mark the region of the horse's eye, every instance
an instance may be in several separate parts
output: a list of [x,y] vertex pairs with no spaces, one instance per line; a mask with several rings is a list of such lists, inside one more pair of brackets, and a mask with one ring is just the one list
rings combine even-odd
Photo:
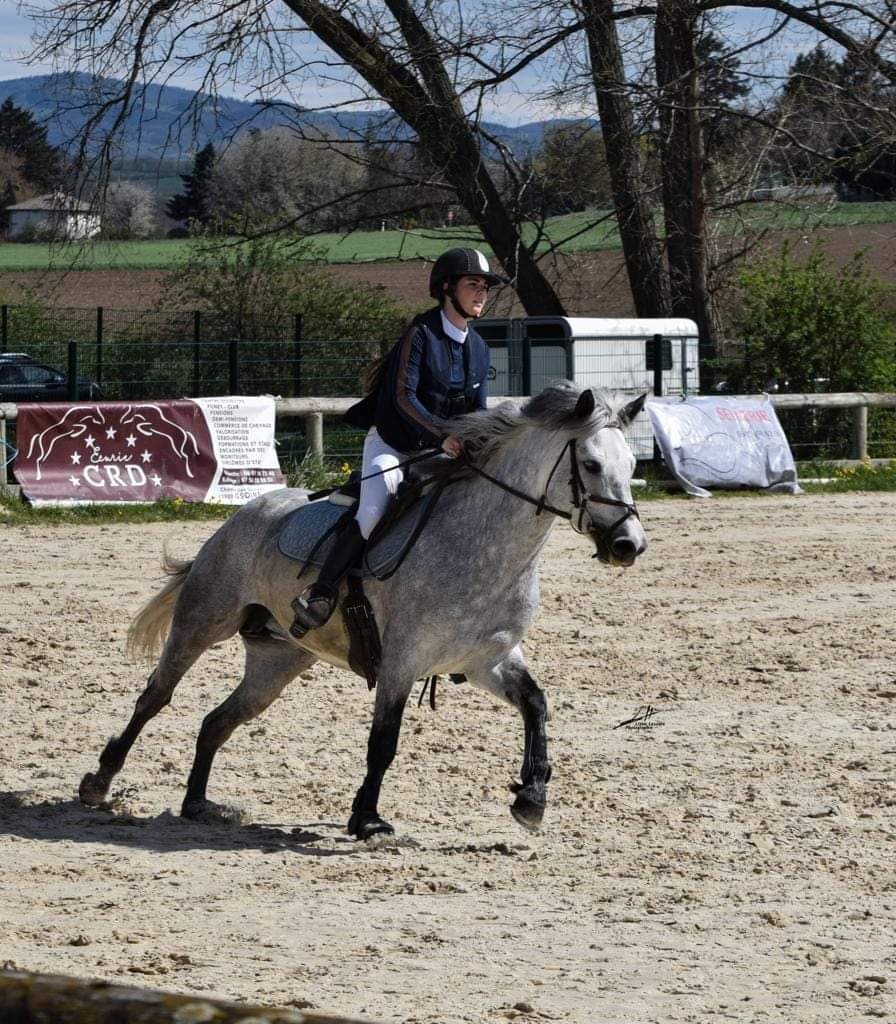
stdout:
[[592,459],[583,460],[583,466],[586,471],[595,475],[599,475],[601,471],[600,463]]

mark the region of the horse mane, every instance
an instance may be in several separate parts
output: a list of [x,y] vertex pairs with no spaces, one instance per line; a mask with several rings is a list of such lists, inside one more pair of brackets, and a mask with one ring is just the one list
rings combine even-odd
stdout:
[[576,416],[576,405],[583,390],[570,381],[562,381],[548,386],[521,406],[509,401],[489,410],[480,410],[449,421],[449,431],[462,440],[480,466],[485,466],[513,444],[521,433],[535,426],[554,433],[564,434],[568,438],[585,437],[614,422],[626,425],[625,407],[631,400],[631,396],[594,388],[595,408],[591,415],[583,420]]

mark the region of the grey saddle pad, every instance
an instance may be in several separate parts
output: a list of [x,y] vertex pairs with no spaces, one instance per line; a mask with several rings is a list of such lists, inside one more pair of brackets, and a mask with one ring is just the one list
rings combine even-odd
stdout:
[[[353,516],[356,508],[337,505],[326,499],[321,499],[296,509],[285,519],[278,536],[278,546],[281,553],[291,559],[316,567],[322,566],[340,531],[336,525],[343,516]],[[376,542],[365,554],[359,574],[363,577],[381,576],[389,572],[401,556],[420,518],[428,505],[427,495],[421,500],[416,501],[390,529],[387,534]],[[321,544],[320,538],[334,527],[332,531]]]

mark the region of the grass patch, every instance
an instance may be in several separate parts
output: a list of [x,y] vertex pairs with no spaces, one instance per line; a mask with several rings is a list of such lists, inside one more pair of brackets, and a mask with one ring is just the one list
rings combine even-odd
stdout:
[[[39,243],[0,243],[0,271],[171,269],[189,248],[189,239],[80,243],[68,246]],[[476,245],[488,251],[475,227],[447,229],[423,229],[312,235],[314,246],[328,263],[432,260],[449,247]],[[714,224],[719,233],[738,235],[757,230],[811,230],[817,228],[890,223],[896,221],[896,202],[864,203],[777,203],[747,203],[738,213],[721,218]],[[587,211],[548,219],[542,249],[551,241],[566,252],[599,251],[621,248],[615,219],[600,211]],[[523,235],[529,242],[534,238],[533,229],[527,226]]]
[[[58,507],[35,507],[8,492],[0,491],[0,526],[47,525],[89,525],[94,524],[199,521],[223,522],[236,510],[236,506],[184,502],[180,499],[158,501],[152,504],[132,504],[119,506],[93,505]],[[838,467],[825,463],[800,464],[799,469],[799,484],[809,494],[896,491],[896,459],[882,465],[864,464],[854,467]],[[346,481],[351,468],[346,462],[338,465],[310,454],[285,471],[288,486],[316,490],[337,486]],[[691,500],[681,489],[663,487],[652,466],[640,467],[636,476],[646,481],[646,485],[633,487],[633,496],[636,502],[659,500]],[[779,497],[767,490],[732,489],[714,490],[714,498],[754,497]]]
[[197,521],[224,521],[236,510],[235,506],[184,502],[180,499],[168,499],[149,504],[136,503],[124,505],[94,505],[51,507],[36,507],[8,492],[0,491],[0,526],[45,525],[103,525],[113,523],[135,523]]
[[875,465],[869,462],[853,467],[838,467],[822,464],[814,464],[811,470],[800,469],[800,483],[808,493],[840,493],[854,491],[896,491],[896,459],[882,465]]
[[68,245],[39,243],[0,243],[0,271],[94,270],[169,269],[189,251],[189,240],[173,239],[171,240],[80,243]]

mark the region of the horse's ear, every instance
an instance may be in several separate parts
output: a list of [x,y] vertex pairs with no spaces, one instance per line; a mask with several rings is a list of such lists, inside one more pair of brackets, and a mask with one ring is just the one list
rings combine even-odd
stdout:
[[627,423],[631,423],[639,413],[643,410],[647,396],[646,391],[637,398],[624,407],[621,418]]
[[574,415],[575,419],[580,420],[584,420],[588,418],[593,414],[595,407],[595,397],[592,388],[586,388],[581,393],[578,399]]

